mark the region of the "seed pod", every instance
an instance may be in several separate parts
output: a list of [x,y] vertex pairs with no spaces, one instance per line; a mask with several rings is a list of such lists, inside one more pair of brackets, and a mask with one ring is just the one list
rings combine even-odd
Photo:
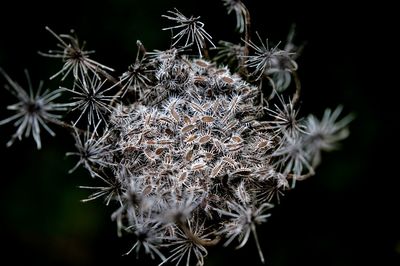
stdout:
[[200,137],[198,141],[199,143],[200,144],[204,144],[208,142],[211,138],[211,136],[209,135],[205,135],[201,137]]
[[252,170],[248,168],[240,168],[231,173],[234,175],[238,175],[244,177],[250,176],[252,174]]
[[192,161],[193,153],[193,149],[189,149],[186,153],[184,159],[185,157],[185,160],[189,162]]
[[210,123],[214,122],[215,119],[211,116],[202,116],[201,119],[202,122],[206,123]]
[[216,163],[211,172],[211,178],[215,177],[219,174],[223,167],[223,163],[224,165],[223,161],[220,161]]
[[225,145],[227,149],[231,152],[235,152],[238,151],[243,148],[243,144],[241,143],[232,143],[234,144],[229,143]]
[[158,140],[157,143],[161,145],[169,145],[174,143],[174,141],[169,139],[161,139],[163,140]]
[[193,164],[191,168],[192,171],[200,171],[204,169],[207,165],[208,164],[203,161],[198,161],[200,162],[194,163]]
[[144,188],[142,193],[144,194],[142,195],[148,196],[152,191],[152,187],[153,186],[149,185]]
[[236,143],[242,143],[243,141],[243,139],[239,136],[235,135],[230,138]]
[[209,65],[206,61],[199,59],[197,60],[195,60],[194,63],[198,66],[202,68],[206,68],[210,66]]
[[257,144],[257,150],[259,149],[263,149],[268,147],[270,145],[270,141],[264,140],[266,141],[262,141]]
[[182,128],[181,131],[182,133],[186,133],[194,129],[196,126],[192,124],[191,124],[189,125],[188,125]]
[[195,134],[190,134],[190,135],[186,137],[184,141],[187,143],[189,143],[189,144],[194,142],[197,138],[197,135]]
[[180,174],[179,179],[179,181],[183,182],[187,179],[188,173],[185,171],[184,171]]
[[194,82],[199,82],[197,83],[204,82],[207,80],[207,77],[203,76],[195,76],[194,78]]
[[226,156],[225,155],[222,159],[223,161],[227,163],[233,167],[236,167],[237,163],[233,158]]
[[163,153],[165,149],[163,148],[157,148],[155,151],[155,155],[159,156]]
[[169,110],[172,116],[176,121],[177,122],[181,121],[180,120],[180,117],[178,113],[175,108],[175,106],[177,102],[176,100],[173,104],[172,103]]
[[217,151],[219,152],[223,150],[223,146],[221,142],[216,138],[213,138],[213,148]]
[[228,72],[227,69],[221,68],[223,69],[218,69],[214,72],[216,75],[220,75],[225,74]]
[[229,84],[229,85],[234,83],[234,80],[232,78],[225,76],[223,76],[222,79],[225,83]]
[[191,124],[192,123],[190,117],[186,115],[182,118],[184,119],[184,123],[187,124]]
[[166,128],[165,131],[166,134],[170,136],[173,136],[174,135],[173,131],[169,128]]
[[205,153],[204,151],[204,157],[206,161],[211,161],[214,157],[215,154],[211,152],[206,151]]

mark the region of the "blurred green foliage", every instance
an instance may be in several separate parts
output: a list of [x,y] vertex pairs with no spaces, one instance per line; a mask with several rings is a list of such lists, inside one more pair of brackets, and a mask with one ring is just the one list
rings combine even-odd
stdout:
[[[387,152],[395,149],[398,126],[396,114],[396,99],[390,94],[391,80],[374,78],[375,72],[383,63],[373,49],[389,36],[390,21],[375,22],[371,15],[381,11],[380,7],[363,5],[362,12],[356,7],[352,8],[341,2],[314,4],[282,1],[246,1],[252,15],[253,29],[273,41],[284,40],[292,22],[297,24],[297,42],[306,41],[306,46],[299,62],[303,89],[301,114],[312,112],[320,116],[325,108],[343,104],[346,111],[355,113],[357,117],[351,126],[351,136],[345,141],[339,151],[325,155],[316,176],[298,184],[295,190],[288,192],[280,205],[275,208],[269,222],[258,229],[268,265],[280,266],[299,265],[399,265],[399,219],[394,216],[399,211],[396,166],[398,155],[392,156]],[[83,171],[67,174],[75,159],[65,157],[65,153],[73,148],[72,137],[58,128],[56,138],[43,137],[44,150],[36,151],[32,140],[25,140],[8,149],[4,146],[14,129],[4,125],[0,130],[1,178],[0,209],[0,231],[3,247],[0,252],[3,265],[87,265],[110,264],[151,265],[156,264],[144,256],[137,262],[134,255],[122,257],[133,242],[129,238],[117,239],[115,225],[109,217],[116,206],[105,207],[101,201],[83,203],[79,201],[88,195],[87,191],[79,189],[77,185],[95,185],[93,180]],[[38,56],[36,52],[54,48],[55,41],[43,28],[47,25],[59,34],[75,29],[80,38],[87,41],[87,48],[96,50],[95,58],[122,73],[136,56],[136,40],[140,39],[148,50],[169,48],[170,33],[160,30],[168,24],[160,16],[175,6],[185,14],[200,15],[207,31],[217,40],[239,41],[234,29],[235,25],[234,16],[227,16],[221,1],[145,0],[72,1],[14,1],[0,11],[0,66],[24,85],[23,69],[28,67],[35,84],[59,70],[59,62]],[[250,265],[260,265],[254,243],[250,241],[242,250],[215,248],[210,251],[206,265],[229,265],[240,262]],[[3,88],[0,92],[0,120],[8,115],[5,106],[13,102],[13,98]],[[58,86],[57,82],[45,80],[48,87]]]

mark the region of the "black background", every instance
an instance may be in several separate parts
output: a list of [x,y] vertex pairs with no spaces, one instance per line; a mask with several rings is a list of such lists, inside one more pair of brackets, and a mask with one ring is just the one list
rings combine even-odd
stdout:
[[[273,42],[284,40],[292,23],[297,23],[297,43],[306,42],[305,50],[298,61],[303,88],[301,114],[315,113],[320,117],[326,107],[334,108],[343,103],[345,112],[353,112],[357,118],[351,125],[351,134],[338,151],[325,155],[316,176],[298,184],[273,211],[270,220],[258,229],[268,266],[302,265],[400,265],[399,205],[398,174],[398,127],[397,106],[398,74],[395,58],[399,50],[393,9],[382,2],[352,6],[346,1],[324,1],[320,3],[277,1],[245,1],[252,15],[252,28]],[[0,240],[3,246],[0,250],[1,265],[29,264],[34,265],[151,265],[156,264],[144,256],[135,261],[135,255],[121,256],[131,247],[132,239],[117,239],[115,225],[109,217],[116,206],[105,207],[100,201],[85,204],[78,201],[88,195],[77,185],[93,185],[94,181],[82,170],[68,176],[67,172],[73,165],[74,159],[65,157],[65,152],[72,150],[73,142],[70,136],[60,129],[56,129],[57,139],[42,134],[43,150],[37,151],[32,139],[16,143],[8,149],[4,146],[15,129],[10,125],[0,127],[0,164]],[[227,15],[221,1],[106,0],[100,1],[88,0],[72,1],[13,1],[0,9],[0,66],[22,84],[26,84],[23,74],[25,68],[29,69],[34,85],[44,79],[47,87],[58,87],[57,82],[46,79],[60,69],[60,62],[38,56],[37,50],[46,51],[54,47],[55,41],[43,28],[47,25],[60,34],[74,28],[82,40],[86,40],[88,49],[96,49],[96,60],[114,68],[119,74],[133,61],[136,54],[136,40],[140,39],[148,50],[169,48],[169,33],[160,29],[171,24],[160,16],[175,7],[185,14],[200,15],[207,31],[217,40],[237,41],[234,16]],[[235,251],[234,247],[211,249],[205,265],[260,265],[254,243],[250,241],[245,248]],[[15,101],[3,88],[0,92],[0,120],[10,115],[5,106]]]

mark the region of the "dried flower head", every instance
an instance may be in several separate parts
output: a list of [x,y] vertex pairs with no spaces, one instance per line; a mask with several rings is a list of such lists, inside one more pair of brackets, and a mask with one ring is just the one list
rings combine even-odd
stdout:
[[284,58],[288,56],[287,52],[283,51],[278,48],[279,43],[270,49],[268,39],[264,43],[258,33],[257,34],[260,43],[260,47],[252,41],[251,41],[245,43],[254,50],[255,54],[253,55],[246,56],[246,66],[254,69],[253,74],[256,78],[258,80],[265,74],[274,69],[274,66],[280,61],[282,56]]
[[109,96],[105,95],[111,88],[105,88],[105,84],[108,80],[101,80],[94,76],[88,76],[90,75],[84,77],[84,79],[75,81],[74,89],[69,89],[62,86],[62,90],[70,92],[74,95],[70,100],[74,100],[68,104],[72,109],[72,111],[80,110],[80,114],[76,120],[73,125],[75,126],[85,114],[89,125],[95,125],[98,121],[102,121],[106,123],[105,115],[112,112],[111,102],[117,97],[113,95]]
[[242,2],[241,0],[223,0],[225,6],[226,6],[228,14],[232,13],[230,12],[235,12],[236,20],[236,28],[239,33],[243,33],[245,31],[246,23],[247,12],[248,12],[246,7]]
[[17,127],[17,131],[13,135],[11,139],[7,144],[7,146],[11,146],[17,138],[21,140],[23,136],[28,138],[31,134],[36,143],[38,149],[41,149],[41,140],[40,136],[41,128],[42,126],[51,136],[55,136],[55,134],[46,123],[51,122],[55,122],[62,117],[52,112],[65,111],[66,107],[62,104],[53,103],[53,101],[61,96],[62,90],[60,89],[52,91],[47,90],[42,93],[43,82],[40,82],[39,87],[34,94],[29,74],[26,70],[25,73],[28,83],[29,93],[22,87],[14,81],[0,68],[0,72],[6,79],[9,85],[6,85],[6,89],[10,91],[18,100],[18,102],[7,107],[8,110],[16,111],[16,114],[6,119],[0,121],[0,126],[13,121],[15,121],[13,126]]
[[[62,81],[72,72],[73,76],[75,80],[84,79],[88,74],[90,72],[97,74],[98,69],[102,69],[110,71],[113,71],[113,69],[108,67],[93,60],[88,57],[95,52],[92,50],[84,50],[86,43],[80,44],[78,38],[68,34],[61,34],[59,35],[54,32],[48,27],[45,28],[60,42],[56,45],[62,50],[50,50],[46,53],[42,52],[39,52],[40,55],[47,57],[55,58],[59,58],[63,60],[64,64],[61,70],[49,78],[52,79],[62,74]],[[71,34],[74,34],[74,31],[71,31]]]
[[191,45],[196,44],[198,51],[199,55],[202,56],[202,49],[204,49],[207,41],[214,47],[216,46],[212,43],[212,38],[204,29],[204,23],[199,21],[200,17],[192,17],[188,18],[176,9],[173,11],[168,11],[169,15],[164,15],[162,16],[177,23],[178,25],[165,28],[162,30],[169,30],[178,29],[181,31],[171,38],[175,41],[172,46],[175,46],[182,38],[186,38],[184,46],[186,47]]
[[[243,45],[220,41],[222,47],[213,62],[209,59],[206,41],[214,46],[199,17],[186,17],[176,9],[162,16],[178,24],[163,29],[180,31],[172,36],[173,45],[167,50],[147,51],[139,41],[135,62],[116,79],[105,71],[111,69],[88,58],[92,51],[83,51],[76,38],[69,35],[57,35],[48,29],[58,40],[61,49],[45,55],[63,59],[66,65],[55,76],[62,74],[64,80],[72,70],[75,84],[72,89],[63,88],[39,95],[28,94],[1,70],[20,102],[8,108],[17,111],[16,115],[0,122],[1,125],[16,119],[18,129],[11,140],[32,134],[40,149],[39,124],[52,134],[45,122],[61,119],[50,111],[79,110],[79,115],[73,124],[58,123],[72,130],[76,151],[66,153],[79,159],[70,172],[82,165],[94,179],[100,180],[103,185],[80,187],[94,191],[84,202],[103,197],[107,206],[116,201],[117,208],[111,216],[117,225],[119,236],[130,235],[135,239],[125,255],[145,253],[153,259],[161,259],[160,264],[193,265],[203,266],[209,247],[222,243],[226,246],[235,242],[239,249],[253,236],[261,262],[265,262],[256,227],[267,221],[274,203],[279,203],[285,192],[295,187],[295,182],[313,176],[320,161],[321,151],[330,151],[348,135],[347,127],[352,117],[339,118],[341,106],[334,110],[327,109],[321,120],[312,115],[302,119],[299,111],[300,83],[296,73],[295,50],[290,38],[283,50],[263,42],[258,34],[259,46],[250,39],[249,29],[250,17],[242,1],[223,0],[229,12],[236,12],[238,32],[244,32]],[[70,101],[62,106],[51,102],[60,96],[62,90],[70,92]],[[295,77],[294,97],[282,93],[289,86],[291,77]],[[198,50],[198,56],[189,55],[186,48],[195,44]],[[263,97],[268,89],[261,84],[267,80],[271,86],[270,97]],[[184,47],[176,47],[180,41]],[[218,64],[224,61],[228,66]]]

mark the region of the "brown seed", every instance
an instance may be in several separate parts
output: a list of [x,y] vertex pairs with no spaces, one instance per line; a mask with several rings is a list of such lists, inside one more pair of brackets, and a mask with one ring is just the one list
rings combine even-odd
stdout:
[[194,129],[195,127],[195,125],[188,125],[184,127],[181,129],[182,134],[183,133],[186,133]]
[[206,68],[210,65],[206,62],[202,60],[196,60],[195,63],[196,64],[201,67]]
[[204,154],[205,158],[207,161],[211,161],[213,159],[214,155],[212,152],[205,152]]
[[225,76],[221,78],[223,79],[222,80],[226,83],[230,84],[234,83],[234,80],[232,78]]
[[211,172],[211,177],[214,177],[218,175],[222,168],[223,164],[221,161],[217,163],[213,168]]
[[209,135],[205,135],[201,137],[198,142],[201,144],[204,144],[208,142],[211,138],[211,136]]
[[262,142],[258,143],[257,148],[260,149],[266,148],[269,144],[269,141],[260,141]]
[[191,123],[191,119],[187,116],[185,114],[184,119],[184,123],[186,124],[190,124]]
[[206,81],[207,78],[204,76],[195,76],[194,79],[195,82],[202,82]]
[[214,120],[215,119],[211,116],[203,116],[202,118],[201,116],[201,121],[207,123],[212,123]]
[[173,132],[170,128],[166,128],[165,131],[165,133],[171,136],[175,135],[174,134]]
[[146,186],[143,190],[143,194],[146,196],[150,194],[152,190],[152,186],[150,185]]
[[146,115],[145,120],[145,125],[150,125],[151,118],[152,118],[151,114],[147,114],[149,115]]
[[190,143],[194,141],[197,137],[197,135],[196,134],[192,134],[188,136],[185,140],[185,142]]
[[235,136],[231,137],[232,140],[237,143],[240,143],[244,140],[240,137],[238,136]]
[[158,148],[155,150],[155,154],[158,156],[160,155],[164,152],[164,148]]
[[242,94],[246,94],[249,93],[250,89],[249,87],[242,87],[244,88],[240,88],[242,89],[240,90]]
[[124,151],[125,152],[129,152],[127,153],[132,152],[133,152],[137,150],[137,147],[135,146],[129,146],[125,148]]
[[233,172],[233,174],[235,174],[243,176],[247,176],[251,175],[252,172],[251,169],[245,168],[241,168],[243,169],[239,169]]
[[233,159],[229,157],[225,156],[224,158],[223,156],[223,161],[224,161],[231,165],[231,166],[235,166],[236,165],[236,161]]
[[207,89],[206,92],[206,96],[211,98],[213,95],[213,91],[211,89]]
[[187,172],[184,172],[180,175],[179,180],[182,181],[186,180],[187,176],[188,176]]
[[176,121],[177,122],[179,122],[180,118],[180,117],[176,110],[175,109],[176,101],[171,105],[170,110],[170,112],[172,116]]
[[185,155],[185,160],[187,161],[191,161],[192,159],[193,153],[193,149],[190,149],[190,151],[189,149]]
[[219,69],[215,71],[215,74],[220,75],[218,74],[223,74],[227,73],[227,70],[225,69]]
[[234,144],[226,144],[227,149],[232,152],[239,151],[242,147],[243,149],[243,145],[240,143],[236,143]]
[[175,142],[173,140],[163,139],[164,140],[159,140],[157,143],[161,145],[167,145],[172,144]]

